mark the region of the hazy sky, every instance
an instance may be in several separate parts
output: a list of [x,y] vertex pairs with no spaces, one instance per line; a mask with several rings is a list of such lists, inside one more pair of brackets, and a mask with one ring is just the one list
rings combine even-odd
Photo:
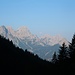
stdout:
[[27,26],[30,30],[33,33],[38,35],[43,34],[49,34],[53,36],[54,35],[60,34],[61,35],[69,40],[71,40],[72,37],[75,31],[75,0],[0,0],[0,26],[3,25],[7,26],[11,26],[15,29],[19,28],[21,26]]

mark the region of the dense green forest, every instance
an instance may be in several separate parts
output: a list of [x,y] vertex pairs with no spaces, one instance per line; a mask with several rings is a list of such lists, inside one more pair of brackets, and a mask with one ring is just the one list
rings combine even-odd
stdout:
[[74,34],[71,42],[68,47],[67,47],[64,42],[62,45],[61,47],[60,45],[59,52],[57,55],[55,51],[53,57],[51,61],[47,61],[40,58],[39,57],[38,55],[33,55],[35,54],[28,52],[26,49],[25,51],[21,49],[20,48],[15,46],[12,42],[13,41],[9,41],[9,39],[5,39],[4,37],[0,36],[0,73],[5,74],[11,74],[9,75],[14,74],[22,74],[20,75],[24,74],[27,75],[25,74],[29,75],[27,74],[34,75],[32,74],[39,75],[43,74],[50,75],[75,75],[75,36]]

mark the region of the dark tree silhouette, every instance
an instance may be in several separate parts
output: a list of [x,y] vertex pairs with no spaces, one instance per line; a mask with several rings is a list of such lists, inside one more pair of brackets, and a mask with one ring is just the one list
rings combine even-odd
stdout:
[[75,34],[74,34],[71,42],[69,46],[69,50],[70,60],[70,64],[72,72],[72,74],[75,74]]
[[56,52],[54,52],[52,60],[51,60],[53,64],[54,62],[54,65],[57,61],[57,57]]
[[71,42],[69,46],[69,54],[72,62],[74,62],[75,60],[75,34],[74,34]]
[[66,45],[64,44],[66,43],[63,43],[59,50],[58,59],[59,64],[60,63],[64,63],[67,58],[68,54],[67,55],[67,50],[68,50]]

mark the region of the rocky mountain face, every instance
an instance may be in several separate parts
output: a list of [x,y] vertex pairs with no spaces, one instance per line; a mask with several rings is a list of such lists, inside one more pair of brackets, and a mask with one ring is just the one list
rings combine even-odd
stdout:
[[11,41],[16,45],[14,46],[18,46],[18,47],[23,49],[23,50],[27,49],[29,51],[34,53],[35,54],[36,54],[43,59],[50,60],[51,60],[51,58],[54,52],[56,51],[58,54],[59,47],[64,41],[67,46],[69,44],[67,40],[59,35],[53,36],[47,35],[49,34],[39,37],[38,36],[31,33],[27,27],[23,26],[16,30],[12,29],[12,27],[8,26],[10,27],[1,26],[0,29],[0,35],[4,36],[5,38],[11,40],[9,41],[13,40]]

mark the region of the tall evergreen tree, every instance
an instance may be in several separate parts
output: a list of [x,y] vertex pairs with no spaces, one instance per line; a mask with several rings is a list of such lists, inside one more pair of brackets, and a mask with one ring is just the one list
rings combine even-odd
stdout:
[[71,42],[69,46],[69,54],[72,62],[74,62],[75,60],[75,34],[74,34]]
[[57,57],[56,52],[54,52],[52,60],[52,63],[54,63],[54,65],[57,61]]
[[67,45],[66,47],[65,43],[63,43],[59,50],[58,58],[58,62],[63,63],[64,63],[67,58]]
[[70,60],[70,64],[71,70],[73,75],[75,75],[75,34],[74,34],[71,42],[69,46],[69,52]]

